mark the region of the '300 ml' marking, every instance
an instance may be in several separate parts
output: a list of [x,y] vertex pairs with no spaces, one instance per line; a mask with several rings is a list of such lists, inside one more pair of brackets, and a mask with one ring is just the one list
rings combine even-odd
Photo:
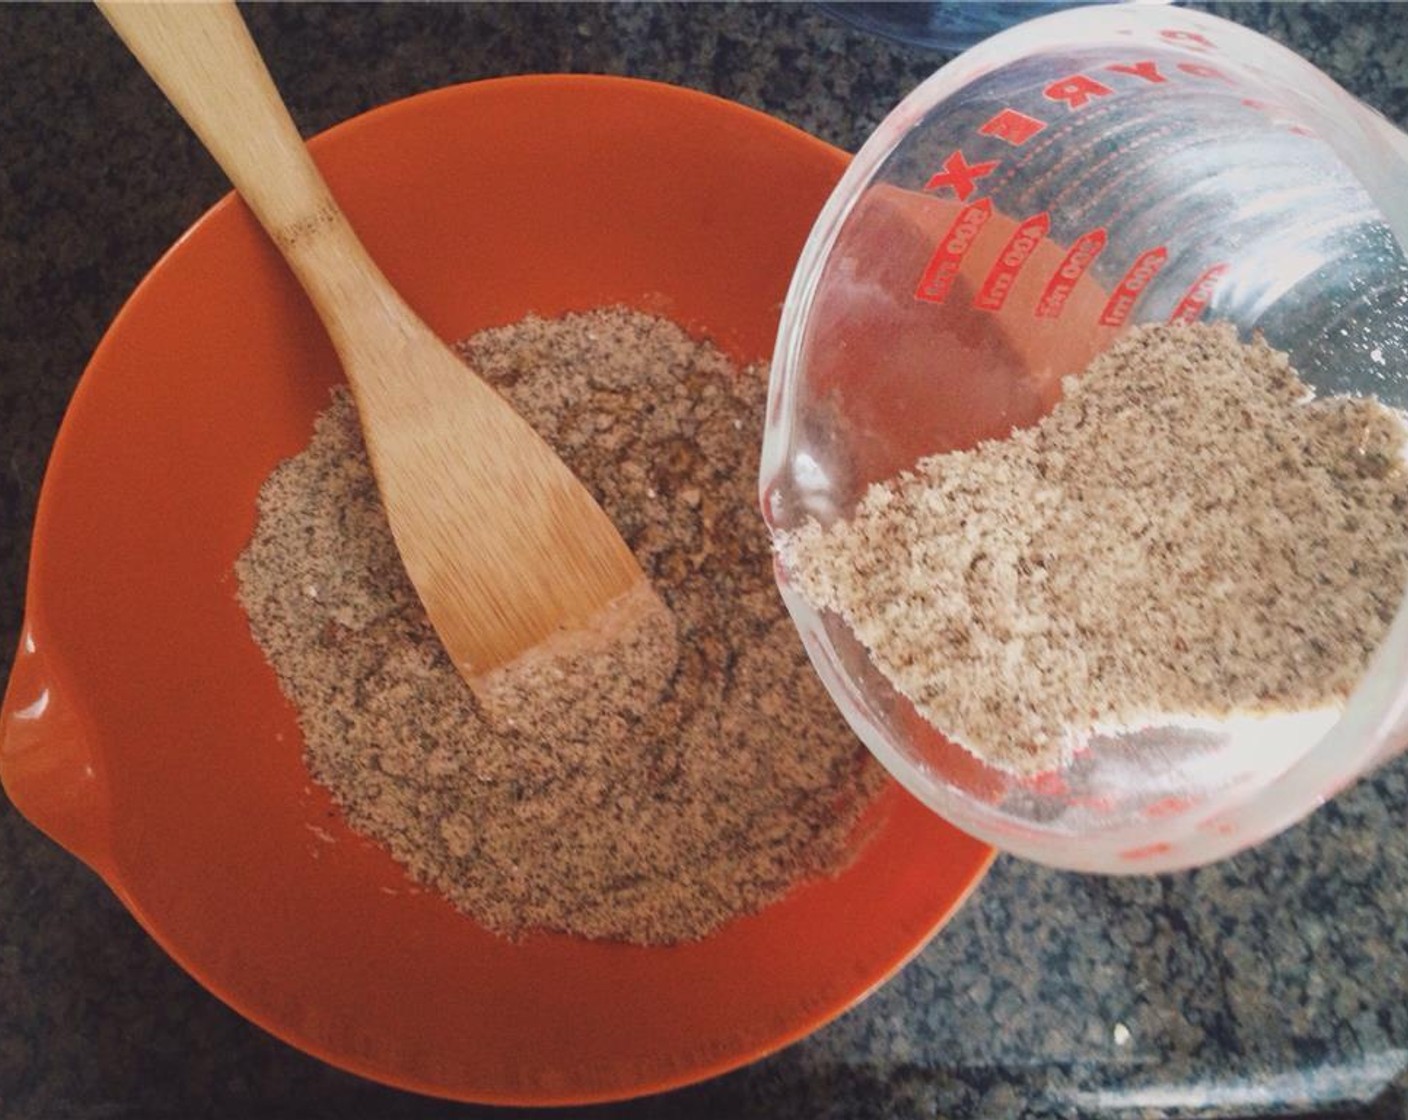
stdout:
[[1160,246],[1143,252],[1125,275],[1103,309],[1099,322],[1107,326],[1120,326],[1125,323],[1142,293],[1167,263],[1168,255],[1166,247]]
[[982,310],[995,311],[1001,308],[1013,288],[1018,274],[1033,252],[1050,231],[1050,217],[1045,211],[1025,220],[1010,237],[987,276],[974,302],[974,306]]
[[1107,234],[1105,228],[1097,228],[1084,234],[1073,243],[1057,269],[1048,282],[1039,299],[1034,313],[1037,318],[1057,318],[1064,310],[1068,297],[1078,282],[1105,247],[1107,242]]

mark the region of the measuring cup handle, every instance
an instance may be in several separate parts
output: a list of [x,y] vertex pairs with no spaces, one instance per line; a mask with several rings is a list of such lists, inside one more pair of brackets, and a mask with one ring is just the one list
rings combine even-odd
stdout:
[[77,856],[105,878],[109,878],[111,855],[109,793],[93,750],[94,740],[88,723],[57,668],[43,650],[32,626],[25,624],[0,713],[0,785],[20,813],[61,846]]

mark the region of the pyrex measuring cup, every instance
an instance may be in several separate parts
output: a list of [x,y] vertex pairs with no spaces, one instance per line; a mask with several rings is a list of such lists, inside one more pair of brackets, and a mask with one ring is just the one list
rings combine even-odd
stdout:
[[[818,220],[793,279],[776,349],[761,480],[764,514],[774,531],[847,516],[870,484],[893,477],[927,454],[964,448],[1034,422],[1054,404],[1061,383],[1136,322],[1230,319],[1245,337],[1260,330],[1318,391],[1372,394],[1390,406],[1408,409],[1408,139],[1305,61],[1252,31],[1198,12],[1123,6],[1066,11],[996,35],[943,68],[900,104],[863,147]],[[779,584],[821,676],[854,729],[904,785],[942,815],[999,847],[1053,865],[1111,872],[1148,872],[1209,862],[1280,830],[1408,742],[1408,613],[1402,609],[1344,712],[1195,726],[1175,723],[1097,737],[1063,769],[1025,779],[988,767],[929,727],[878,673],[845,623],[803,601],[780,569]]]

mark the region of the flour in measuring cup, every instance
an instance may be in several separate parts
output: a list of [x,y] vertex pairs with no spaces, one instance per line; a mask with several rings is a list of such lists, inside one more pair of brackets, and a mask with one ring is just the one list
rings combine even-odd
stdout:
[[777,543],[791,581],[814,606],[838,612],[870,652],[874,663],[935,727],[991,765],[1020,775],[1062,767],[1092,737],[1168,723],[1205,727],[1266,718],[1316,734],[1347,699],[1394,616],[1408,575],[1408,471],[1404,468],[1405,427],[1396,413],[1369,399],[1313,398],[1286,358],[1261,340],[1243,345],[1229,324],[1138,327],[1066,384],[1063,398],[1039,424],[967,451],[931,456],[903,476],[870,488],[853,517],[825,528],[812,521]]

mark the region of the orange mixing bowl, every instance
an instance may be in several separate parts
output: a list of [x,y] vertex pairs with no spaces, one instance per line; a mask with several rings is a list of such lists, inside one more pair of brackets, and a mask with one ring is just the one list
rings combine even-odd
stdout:
[[[388,854],[351,832],[305,770],[295,716],[249,634],[230,568],[254,527],[256,490],[277,462],[303,448],[340,368],[308,304],[243,204],[225,198],[156,265],[118,316],[87,369],[56,442],[38,512],[22,641],[0,717],[0,775],[13,802],[34,823],[96,870],[155,939],[213,993],[277,1036],[340,1067],[395,1085],[463,1100],[525,1104],[604,1101],[677,1086],[743,1064],[811,1031],[865,995],[919,949],[980,878],[992,854],[891,786],[880,800],[877,834],[854,865],[699,943],[662,950],[539,935],[511,944],[484,931],[433,893],[414,889]],[[375,258],[435,330],[451,340],[522,317],[620,303],[668,315],[746,361],[768,357],[792,266],[815,215],[847,162],[843,153],[759,113],[698,93],[620,78],[538,77],[461,85],[389,105],[335,128],[311,143],[316,159]]]

